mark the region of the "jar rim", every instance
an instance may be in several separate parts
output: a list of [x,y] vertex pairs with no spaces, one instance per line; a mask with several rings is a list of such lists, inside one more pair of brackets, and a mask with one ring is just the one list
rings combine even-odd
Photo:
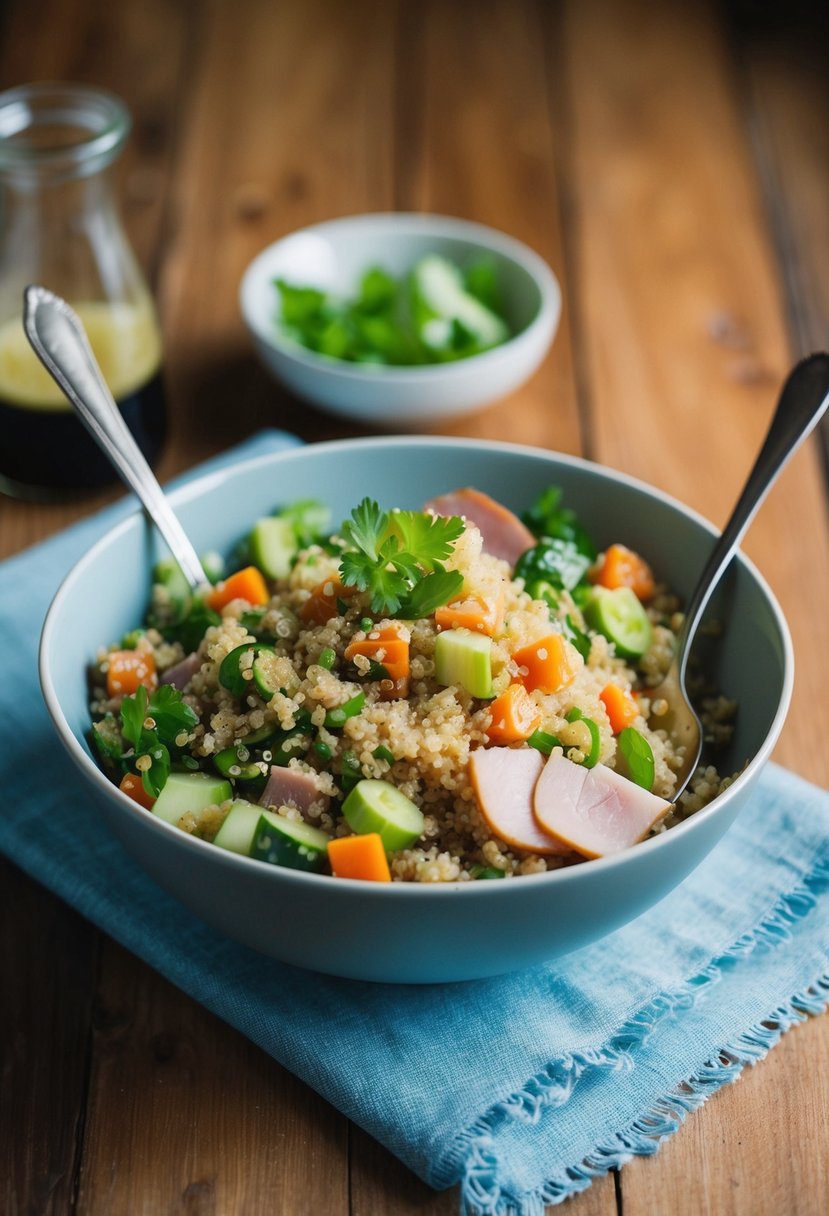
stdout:
[[[128,136],[131,125],[130,112],[122,100],[108,90],[66,82],[45,82],[19,86],[0,92],[0,172],[67,172],[71,175],[82,175],[102,169],[116,157]],[[46,128],[63,129],[74,136],[61,142],[35,144],[27,135]]]

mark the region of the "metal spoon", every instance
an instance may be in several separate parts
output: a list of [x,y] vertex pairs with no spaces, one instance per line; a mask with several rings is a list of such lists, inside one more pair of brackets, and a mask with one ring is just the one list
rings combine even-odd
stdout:
[[768,432],[751,472],[729,520],[716,543],[688,602],[673,661],[662,683],[650,692],[651,704],[663,698],[668,704],[668,712],[659,716],[659,723],[685,750],[683,765],[677,776],[677,786],[673,796],[676,802],[689,783],[700,760],[703,740],[702,725],[688,698],[685,681],[689,652],[705,608],[763,500],[788,460],[816,425],[829,405],[829,354],[819,353],[805,358],[794,367],[783,386]]
[[200,560],[127,426],[105,382],[79,317],[63,299],[41,286],[30,285],[24,291],[24,328],[32,348],[69,400],[80,418],[128,486],[134,491],[161,534],[191,587],[194,591],[208,582]]

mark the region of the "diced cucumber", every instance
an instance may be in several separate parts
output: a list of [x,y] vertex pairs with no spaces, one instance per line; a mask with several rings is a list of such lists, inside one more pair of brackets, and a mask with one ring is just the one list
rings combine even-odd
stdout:
[[191,812],[198,817],[199,812],[210,806],[222,803],[232,797],[232,789],[229,782],[202,772],[178,773],[169,773],[163,788],[152,808],[152,813],[167,822],[175,825],[187,811]]
[[492,640],[487,636],[462,627],[443,631],[437,635],[434,654],[435,676],[437,682],[445,686],[459,684],[475,697],[486,698],[493,696],[491,661]]
[[355,833],[362,835],[374,832],[379,834],[387,852],[392,852],[409,847],[423,832],[424,818],[420,809],[394,786],[388,782],[376,779],[361,779],[354,787],[345,799],[342,809],[346,821]]
[[262,807],[243,799],[235,799],[232,804],[229,811],[213,841],[216,846],[245,856],[249,855],[258,822],[264,812]]
[[[291,696],[296,692],[300,682],[287,660],[279,658],[274,648],[266,645],[257,645],[256,656],[253,663],[253,682],[263,700],[268,701],[281,689]],[[286,670],[289,674],[286,680]]]
[[584,609],[584,614],[587,624],[605,637],[615,645],[616,653],[623,658],[640,658],[649,648],[652,636],[652,627],[646,611],[632,589],[625,587],[610,589],[595,586]]
[[329,838],[326,834],[299,821],[288,820],[244,799],[237,799],[233,803],[213,842],[216,846],[238,854],[297,869],[318,870],[327,866],[327,845]]
[[254,526],[249,537],[249,549],[252,562],[260,568],[268,578],[286,578],[290,572],[292,562],[299,548],[294,527],[290,520],[276,515],[259,519]]
[[271,812],[262,811],[254,832],[249,855],[255,859],[277,865],[299,870],[318,872],[328,868],[327,847],[330,837],[325,833],[299,820],[291,820]]
[[412,272],[412,288],[415,310],[421,320],[420,335],[426,345],[436,349],[448,347],[451,341],[453,322],[457,322],[484,347],[493,346],[509,338],[509,329],[504,320],[489,309],[465,289],[462,273],[457,266],[437,255],[429,255],[416,264]]

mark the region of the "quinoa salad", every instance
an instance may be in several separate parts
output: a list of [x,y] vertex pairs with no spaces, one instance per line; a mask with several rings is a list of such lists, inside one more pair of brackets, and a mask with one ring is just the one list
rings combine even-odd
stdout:
[[[158,563],[145,624],[98,652],[90,670],[92,742],[103,768],[142,814],[147,812],[218,847],[274,865],[364,881],[464,882],[540,873],[612,854],[668,829],[712,800],[729,782],[710,763],[700,767],[676,804],[672,799],[685,756],[666,728],[667,704],[653,694],[671,662],[682,618],[680,602],[622,536],[599,550],[553,486],[519,517],[478,489],[463,488],[429,500],[419,512],[386,508],[366,497],[337,528],[316,499],[290,504],[255,522],[229,559],[206,553],[202,561],[212,585],[193,595],[172,559]],[[713,690],[697,690],[708,752],[730,738],[736,706]]]

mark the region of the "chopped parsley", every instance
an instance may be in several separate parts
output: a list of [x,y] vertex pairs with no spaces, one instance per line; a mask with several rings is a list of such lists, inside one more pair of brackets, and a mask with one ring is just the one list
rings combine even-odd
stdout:
[[342,534],[349,548],[342,555],[339,570],[343,584],[369,593],[372,612],[409,619],[417,619],[429,615],[458,594],[463,586],[463,576],[456,570],[447,571],[442,564],[451,554],[455,542],[465,529],[460,517],[443,517],[408,511],[387,512],[367,496],[353,511],[342,527]]

